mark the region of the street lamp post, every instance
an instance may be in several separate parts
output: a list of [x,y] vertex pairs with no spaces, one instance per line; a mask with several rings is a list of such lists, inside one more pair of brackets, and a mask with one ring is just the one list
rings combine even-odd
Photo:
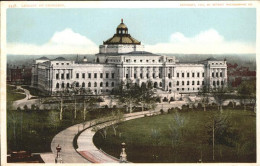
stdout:
[[126,144],[124,142],[120,145],[122,145],[122,151],[120,155],[120,163],[126,163],[127,161],[127,155],[125,151],[125,146]]
[[57,155],[55,159],[55,163],[62,163],[61,152],[61,146],[60,148],[59,143],[57,147],[56,146],[57,154]]

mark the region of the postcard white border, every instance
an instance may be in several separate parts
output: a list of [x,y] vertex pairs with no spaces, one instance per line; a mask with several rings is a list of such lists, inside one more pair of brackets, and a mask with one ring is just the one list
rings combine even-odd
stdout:
[[[1,165],[22,165],[20,164],[15,164],[7,163],[6,155],[7,151],[6,140],[6,59],[6,10],[9,8],[257,8],[257,22],[256,53],[257,73],[257,77],[260,78],[259,68],[258,66],[260,58],[259,50],[260,46],[259,42],[260,38],[259,30],[260,24],[259,22],[260,18],[260,1],[169,1],[133,1],[135,2],[127,1],[126,2],[120,1],[85,1],[87,2],[79,1],[75,2],[61,1],[48,1],[43,2],[39,1],[35,2],[29,1],[8,1],[4,2],[1,2],[1,55],[0,59],[1,65],[1,75],[0,79],[1,83],[1,101],[0,105],[1,111],[0,121],[1,137]],[[260,147],[258,146],[257,147],[257,163],[250,164],[246,163],[242,164],[235,163],[225,164],[226,165],[259,165],[260,161]],[[259,121],[260,115],[257,113],[257,143],[259,146],[259,129],[260,123]],[[259,97],[260,91],[257,87],[257,106],[260,105]],[[212,164],[206,163],[205,165],[223,165],[223,163],[216,163]],[[87,165],[85,164],[65,164],[68,165]],[[259,88],[260,86],[259,80],[257,79],[257,84]],[[193,164],[176,164],[179,165],[195,165]],[[171,164],[159,164],[162,165],[173,165]],[[259,108],[258,106],[256,111],[258,112]],[[32,165],[40,165],[38,164],[29,164]],[[52,164],[43,164],[46,165],[54,165]],[[151,165],[149,164],[141,164],[144,165]],[[110,164],[103,164],[106,165],[112,165]]]

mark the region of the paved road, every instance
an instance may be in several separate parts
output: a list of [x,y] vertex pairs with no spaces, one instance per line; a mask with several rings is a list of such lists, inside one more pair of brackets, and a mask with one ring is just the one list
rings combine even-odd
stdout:
[[[91,131],[92,128],[95,120],[91,121],[90,121],[72,126],[62,131],[56,135],[53,139],[51,143],[52,156],[49,155],[49,156],[48,160],[43,160],[47,163],[56,156],[56,148],[58,144],[61,146],[62,158],[64,163],[84,163],[95,162],[97,163],[118,162],[116,159],[110,156],[105,154],[96,148],[96,147],[93,143],[93,137],[95,133]],[[160,104],[155,110],[151,111],[147,111],[127,114],[126,113],[125,118],[127,120],[144,117],[144,113],[150,115],[150,113],[158,113],[161,108]],[[187,103],[184,101],[177,102],[178,101],[170,103],[161,103],[164,104],[164,108],[180,107],[182,105]],[[74,138],[78,133],[87,128],[89,128],[79,135],[77,142],[78,144],[78,149],[76,150],[74,149],[73,144],[73,140]]]

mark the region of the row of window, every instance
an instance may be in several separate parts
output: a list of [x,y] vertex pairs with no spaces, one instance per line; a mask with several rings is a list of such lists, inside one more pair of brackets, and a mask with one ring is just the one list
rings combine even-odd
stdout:
[[223,77],[223,76],[222,72],[218,73],[218,72],[214,74],[214,72],[212,72],[212,77],[216,77],[214,76],[219,77]]
[[[185,73],[181,73],[181,77],[184,78],[185,77]],[[191,75],[194,79],[195,76],[195,73],[193,73],[195,72],[191,73]],[[190,77],[190,73],[186,73],[186,77],[190,78],[188,77]],[[180,73],[177,73],[177,77],[179,78],[180,77]],[[198,71],[197,76],[198,77],[200,77],[200,73]],[[202,74],[202,77],[204,77],[204,71]]]
[[[131,62],[131,60],[130,59],[126,59],[126,62]],[[144,61],[142,59],[138,61],[142,63]],[[133,60],[134,63],[138,62],[136,61],[138,60]],[[146,60],[147,64],[149,61],[150,60]],[[152,60],[153,63],[155,63],[155,60]],[[161,60],[158,60],[158,62],[161,62]],[[169,60],[169,62],[170,62],[170,61]]]
[[[110,73],[105,73],[105,78],[109,78],[110,74]],[[115,78],[115,73],[111,73],[111,76],[112,79]],[[92,73],[88,73],[88,78],[92,78]],[[97,75],[99,74],[95,73],[93,74],[93,78],[97,78]],[[85,78],[85,73],[82,73],[81,78],[85,79],[83,78]],[[80,76],[80,74],[78,73],[76,73],[76,78],[79,78]],[[103,73],[100,73],[99,78],[103,78]]]
[[[81,85],[82,88],[88,87],[92,87],[92,86],[91,82],[88,83],[86,87],[86,84],[83,82]],[[61,88],[59,87],[64,88],[65,88],[65,83],[60,83],[62,84],[58,83],[56,84],[56,88]],[[77,81],[75,85],[76,87],[80,87],[80,85]],[[96,83],[95,81],[93,87],[97,87],[98,85],[97,81]],[[99,87],[103,87],[103,82],[100,82],[99,85]],[[106,82],[105,85],[105,87],[109,87],[109,82]],[[67,83],[66,86],[67,88],[71,87],[70,83]],[[114,87],[115,85],[115,83],[113,82],[111,82],[111,87]]]
[[[58,64],[64,65],[65,63],[56,63],[56,65],[60,65]],[[68,63],[65,64],[67,65],[71,65]]]

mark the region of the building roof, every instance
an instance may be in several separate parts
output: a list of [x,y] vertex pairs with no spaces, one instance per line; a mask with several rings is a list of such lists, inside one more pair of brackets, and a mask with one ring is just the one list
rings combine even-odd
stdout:
[[43,57],[36,59],[39,60],[48,60],[50,59],[44,56]]
[[159,56],[161,55],[154,54],[150,52],[142,51],[132,51],[134,52],[130,52],[122,55],[127,55],[140,56]]
[[118,44],[129,44],[140,45],[141,43],[141,42],[130,36],[132,35],[128,34],[128,30],[127,26],[123,23],[123,19],[122,19],[120,24],[118,25],[116,30],[116,34],[113,34],[115,35],[102,43],[107,45]]
[[52,60],[53,61],[69,61],[63,57],[59,57]]

